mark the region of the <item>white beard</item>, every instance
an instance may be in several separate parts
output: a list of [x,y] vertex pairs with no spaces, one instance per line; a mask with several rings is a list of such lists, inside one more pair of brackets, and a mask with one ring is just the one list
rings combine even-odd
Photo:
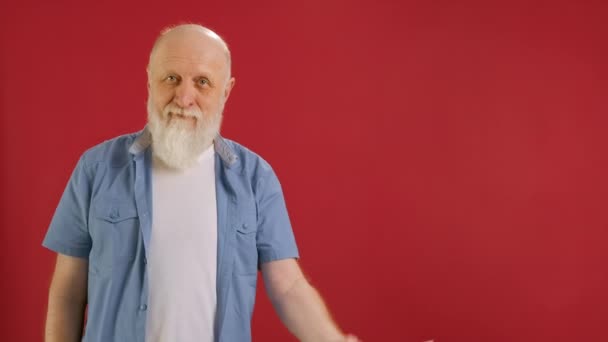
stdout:
[[[148,117],[148,128],[152,137],[152,152],[154,156],[168,167],[174,169],[183,170],[195,165],[202,152],[213,143],[213,141],[219,133],[222,120],[222,115],[223,105],[218,112],[213,115],[203,113],[199,110],[183,109],[170,102],[163,110],[162,114],[155,110],[150,97],[149,96],[147,105]],[[196,118],[195,121],[196,127],[193,128],[191,119],[187,120],[174,118],[170,118],[170,113],[174,114],[179,114]]]

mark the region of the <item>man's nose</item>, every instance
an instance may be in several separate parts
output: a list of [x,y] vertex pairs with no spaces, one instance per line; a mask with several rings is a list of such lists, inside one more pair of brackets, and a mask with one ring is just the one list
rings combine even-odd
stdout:
[[192,85],[187,82],[183,82],[177,87],[175,95],[175,100],[176,104],[183,108],[189,108],[194,104],[196,95],[196,90],[193,85]]

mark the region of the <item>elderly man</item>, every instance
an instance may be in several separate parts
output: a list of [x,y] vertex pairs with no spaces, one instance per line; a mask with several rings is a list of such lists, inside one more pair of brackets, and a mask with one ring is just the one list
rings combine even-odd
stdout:
[[[266,290],[279,316],[288,329],[301,341],[354,341],[355,337],[343,335],[333,322],[319,295],[306,280],[297,264],[298,252],[278,180],[268,163],[248,149],[219,135],[223,109],[235,82],[230,71],[230,53],[224,41],[212,31],[199,25],[181,25],[165,31],[154,44],[148,65],[148,124],[142,132],[114,138],[90,149],[79,160],[54,215],[43,245],[59,254],[50,289],[45,341],[140,341],[153,342],[220,341],[235,342],[251,340],[250,324],[256,292],[257,271],[261,269]],[[87,320],[83,335],[85,308]]]

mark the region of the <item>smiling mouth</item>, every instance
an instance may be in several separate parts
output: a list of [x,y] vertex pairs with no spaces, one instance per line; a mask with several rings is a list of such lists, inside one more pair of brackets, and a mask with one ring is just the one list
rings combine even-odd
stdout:
[[182,114],[178,114],[171,112],[169,112],[169,118],[172,118],[184,120],[190,120],[195,121],[196,119],[196,117]]

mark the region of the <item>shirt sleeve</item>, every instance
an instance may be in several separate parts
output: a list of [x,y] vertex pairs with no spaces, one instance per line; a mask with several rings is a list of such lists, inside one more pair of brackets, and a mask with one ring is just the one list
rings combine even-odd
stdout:
[[45,247],[58,253],[87,259],[92,245],[92,241],[88,231],[88,216],[91,190],[91,186],[83,158],[82,156],[74,170],[64,191],[42,244]]
[[285,202],[280,183],[276,175],[270,168],[269,171],[259,180],[257,197],[258,205],[258,231],[256,237],[259,261],[259,264],[282,259],[293,258],[299,258],[299,254],[294,235],[288,215]]

